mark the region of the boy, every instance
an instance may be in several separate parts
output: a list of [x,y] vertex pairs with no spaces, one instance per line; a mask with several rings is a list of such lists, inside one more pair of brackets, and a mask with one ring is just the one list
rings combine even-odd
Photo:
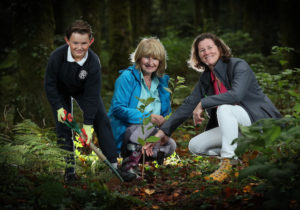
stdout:
[[[52,107],[56,123],[56,131],[58,138],[58,142],[64,150],[74,151],[74,147],[71,129],[64,124],[62,120],[65,116],[64,110],[71,113],[71,97],[73,97],[83,112],[83,128],[87,135],[86,143],[88,146],[92,138],[92,134],[91,129],[94,128],[98,138],[100,147],[107,159],[117,168],[117,152],[109,120],[106,114],[105,108],[100,94],[101,90],[101,68],[100,61],[97,55],[89,48],[94,40],[91,27],[87,22],[81,20],[77,20],[70,25],[67,29],[65,38],[66,44],[59,47],[51,53],[48,63],[45,76],[45,88],[48,100]],[[74,166],[66,167],[65,176],[65,182],[71,182],[76,179]],[[128,173],[118,170],[124,180],[130,180],[135,178],[133,174]],[[66,158],[66,163],[75,165],[74,155]]]

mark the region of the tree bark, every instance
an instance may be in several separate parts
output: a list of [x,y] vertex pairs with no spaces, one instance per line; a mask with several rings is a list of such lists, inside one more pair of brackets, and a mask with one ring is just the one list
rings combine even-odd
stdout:
[[18,94],[16,101],[15,123],[21,120],[22,117],[31,119],[41,125],[49,119],[53,118],[49,107],[47,101],[43,86],[43,79],[48,57],[53,48],[54,33],[55,27],[52,4],[51,0],[39,1],[35,1],[18,2],[14,8],[14,31],[16,43],[18,72],[17,77]]
[[113,87],[114,81],[118,75],[118,70],[126,68],[130,64],[129,59],[129,54],[131,49],[132,39],[131,40],[132,34],[132,28],[130,18],[130,0],[125,0],[121,1],[117,0],[110,0],[108,4],[109,14],[109,44],[110,48],[109,53],[110,57],[109,62],[109,70],[110,72],[108,80],[109,82],[103,85]]

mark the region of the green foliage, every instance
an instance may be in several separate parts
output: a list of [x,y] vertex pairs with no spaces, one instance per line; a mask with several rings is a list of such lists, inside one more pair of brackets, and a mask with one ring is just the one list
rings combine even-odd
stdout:
[[272,54],[277,55],[278,55],[282,58],[279,61],[281,65],[282,66],[286,66],[284,65],[289,63],[288,62],[284,57],[286,57],[286,54],[291,52],[295,51],[294,48],[286,47],[273,46],[271,50],[272,50]]
[[274,103],[278,109],[280,109],[281,113],[285,115],[295,115],[298,109],[294,109],[295,105],[297,107],[299,106],[300,98],[299,92],[300,92],[299,78],[300,76],[300,68],[295,68],[293,69],[286,69],[282,71],[278,74],[273,75],[269,73],[265,72],[260,72],[256,74],[257,79],[259,83],[262,87],[264,91],[270,98]]
[[250,53],[254,51],[253,46],[253,42],[252,38],[249,33],[238,30],[239,31],[224,33],[221,37],[227,45],[231,48],[232,52],[232,53],[235,57],[239,57],[242,55],[244,55]]
[[168,67],[166,71],[166,73],[172,77],[174,77],[178,75],[182,76],[187,74],[186,73],[191,70],[187,70],[187,62],[186,62],[190,54],[190,48],[192,44],[192,38],[185,38],[179,37],[178,32],[175,31],[171,29],[168,29],[168,31],[167,36],[161,39],[162,42],[166,49],[168,57]]
[[134,207],[140,206],[142,202],[129,196],[120,194],[116,192],[110,192],[105,185],[89,180],[87,184],[82,182],[75,186],[64,186],[64,184],[58,180],[56,176],[43,173],[41,174],[36,174],[29,170],[23,171],[13,167],[3,166],[2,165],[1,170],[7,173],[0,173],[0,201],[2,209],[14,209],[12,208],[21,209],[131,209]]
[[[155,98],[150,97],[146,99],[142,99],[138,97],[135,97],[140,101],[141,105],[137,108],[141,113],[144,113],[147,106],[153,102],[154,102]],[[150,137],[146,139],[138,138],[138,142],[143,146],[147,143],[154,143],[158,141],[159,139],[158,137],[150,136]],[[151,121],[151,112],[147,118],[146,116],[143,120],[142,127],[142,133],[144,134],[145,125],[146,127]],[[148,126],[147,129],[149,129],[153,128],[153,126]]]
[[45,129],[39,128],[36,124],[29,120],[24,120],[23,122],[16,125],[13,130],[14,132],[13,141],[9,142],[5,141],[1,137],[0,139],[2,146],[0,149],[0,164],[15,165],[22,168],[30,168],[37,171],[43,171],[52,172],[58,169],[63,167],[63,163],[62,158],[66,153],[66,152],[58,148],[55,141],[52,140],[56,139],[50,129]]
[[[171,105],[180,105],[182,102],[184,98],[183,99],[182,94],[181,93],[187,89],[187,86],[184,85],[185,81],[185,78],[180,76],[177,76],[176,79],[172,78],[170,78],[169,83],[169,87],[164,89],[167,90],[171,95]],[[179,95],[179,97],[177,96]],[[174,97],[176,96],[176,98]],[[176,92],[176,95],[175,94]]]
[[283,208],[289,205],[292,200],[297,200],[298,204],[300,201],[300,138],[300,118],[283,118],[278,120],[270,119],[261,120],[249,127],[241,127],[242,136],[235,141],[239,144],[235,152],[240,157],[247,152],[251,153],[254,151],[258,152],[258,156],[254,159],[250,161],[250,166],[241,171],[240,176],[242,178],[249,176],[257,176],[264,180],[262,184],[255,188],[259,192],[265,194],[266,198],[265,205],[270,208],[278,207]]
[[17,66],[17,60],[18,54],[16,50],[12,50],[9,52],[7,52],[8,54],[4,60],[0,63],[0,70],[2,71],[9,68],[16,68]]
[[[89,176],[85,179],[81,179],[76,186],[64,186],[62,179],[61,174],[65,167],[65,161],[62,159],[69,153],[64,150],[59,149],[56,143],[56,134],[50,129],[45,129],[39,128],[36,124],[29,120],[25,120],[14,127],[14,134],[12,138],[5,135],[0,135],[0,187],[0,201],[2,209],[20,208],[21,205],[23,209],[120,209],[120,207],[129,209],[142,203],[130,197],[109,191],[106,186],[99,183],[99,177],[95,181],[95,176]],[[76,165],[77,173],[82,173],[81,168]]]

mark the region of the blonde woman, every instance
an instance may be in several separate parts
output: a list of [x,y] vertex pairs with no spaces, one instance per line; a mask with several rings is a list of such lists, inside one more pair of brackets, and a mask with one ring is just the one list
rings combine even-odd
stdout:
[[[171,112],[170,99],[170,94],[164,89],[168,86],[169,76],[165,75],[164,73],[167,66],[166,59],[167,58],[166,51],[159,39],[152,37],[142,39],[135,50],[130,56],[131,62],[134,64],[126,69],[120,71],[120,75],[115,83],[115,88],[109,112],[109,116],[111,123],[116,144],[124,159],[122,169],[132,171],[137,166],[141,153],[141,146],[137,141],[138,137],[142,137],[146,138],[155,133],[159,127],[163,125],[165,121],[164,117]],[[176,144],[174,140],[168,137],[164,137],[161,141],[154,145],[153,152],[149,157],[151,159],[162,159],[172,154],[176,148]],[[146,99],[150,97],[156,99],[151,104],[147,106],[143,114],[138,109],[141,104],[137,98]],[[144,129],[144,135],[141,128],[144,118],[151,116],[151,123],[147,127],[151,126],[151,129]]]

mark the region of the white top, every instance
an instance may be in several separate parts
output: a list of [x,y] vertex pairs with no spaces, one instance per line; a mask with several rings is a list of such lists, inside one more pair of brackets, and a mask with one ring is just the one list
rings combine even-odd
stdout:
[[84,66],[83,65],[87,59],[88,57],[88,50],[86,53],[84,57],[79,61],[78,62],[76,61],[75,60],[72,56],[70,47],[69,45],[68,50],[67,61],[70,62],[77,62],[80,66]]

